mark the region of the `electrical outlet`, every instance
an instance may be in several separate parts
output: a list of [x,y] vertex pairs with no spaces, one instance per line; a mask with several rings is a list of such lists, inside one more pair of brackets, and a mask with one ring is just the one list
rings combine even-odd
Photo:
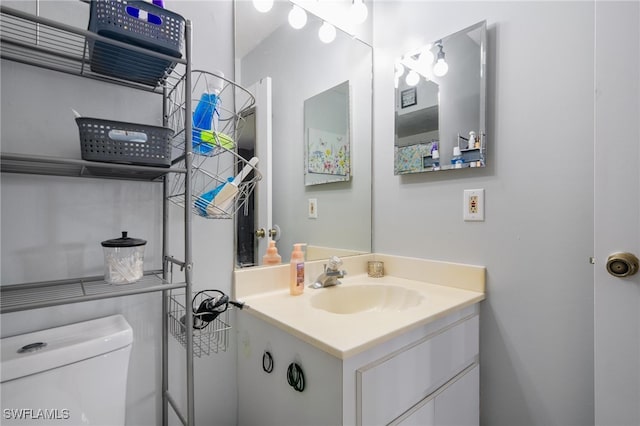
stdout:
[[463,217],[464,221],[484,221],[484,189],[474,189],[472,190],[464,190],[463,209]]
[[308,199],[308,218],[315,219],[319,218],[318,217],[318,210],[317,199],[313,198],[314,199]]

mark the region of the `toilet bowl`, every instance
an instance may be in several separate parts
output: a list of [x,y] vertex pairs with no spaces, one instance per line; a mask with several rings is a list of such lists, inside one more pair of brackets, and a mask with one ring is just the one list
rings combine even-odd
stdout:
[[115,315],[107,317],[1,339],[0,386],[2,412],[0,421],[2,425],[52,424],[59,425],[124,425],[127,375],[132,342],[132,329],[123,316]]

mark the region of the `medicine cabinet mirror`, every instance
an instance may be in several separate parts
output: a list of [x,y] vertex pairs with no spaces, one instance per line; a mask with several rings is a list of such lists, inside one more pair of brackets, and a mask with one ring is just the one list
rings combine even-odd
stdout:
[[[236,221],[243,224],[236,232],[236,267],[260,265],[270,230],[278,229],[277,246],[283,262],[288,262],[294,243],[307,243],[306,255],[309,260],[371,252],[371,161],[372,139],[372,49],[370,45],[337,28],[335,39],[327,44],[319,39],[318,32],[324,21],[308,11],[306,24],[300,29],[294,29],[287,20],[293,4],[288,1],[275,1],[272,9],[266,13],[257,12],[250,1],[235,0],[235,82],[248,89],[270,80],[270,91],[272,160],[269,173],[263,173],[263,180],[271,178],[271,223],[262,222],[247,209],[238,213]],[[324,134],[335,138],[339,150],[337,137],[345,136],[341,142],[349,156],[349,168],[334,167],[330,173],[316,173],[323,171],[318,163],[309,164],[309,146],[316,151]],[[258,125],[252,128],[252,118],[247,117],[239,145],[241,149],[252,150],[252,139],[259,140],[260,134],[254,135],[255,129],[261,129],[260,107],[261,96],[256,96],[255,119]],[[341,100],[333,100],[335,120],[327,124],[312,112],[321,108],[326,119],[327,104],[331,96]],[[268,160],[265,155],[256,154],[260,159],[258,168],[263,171]],[[264,238],[255,238],[255,230],[265,229]],[[265,195],[257,188],[256,200]],[[332,151],[327,157],[338,159]]]
[[486,22],[482,21],[465,29],[427,44],[405,54],[395,61],[395,118],[394,171],[395,175],[411,173],[450,170],[485,166],[486,146]]

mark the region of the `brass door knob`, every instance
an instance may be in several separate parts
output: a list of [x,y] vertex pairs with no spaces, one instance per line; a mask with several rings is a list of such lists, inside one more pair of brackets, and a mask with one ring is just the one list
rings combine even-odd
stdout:
[[[268,230],[268,236],[272,239],[276,241],[278,241],[280,237],[281,233],[280,229],[278,225],[274,225],[274,227]],[[267,231],[263,228],[260,228],[255,231],[255,236],[260,239],[265,237],[267,235]]]
[[640,262],[634,254],[625,252],[618,252],[610,255],[607,260],[606,267],[607,271],[613,276],[621,278],[634,275],[638,271]]
[[276,224],[275,225],[274,223],[273,228],[269,229],[268,234],[270,238],[278,242],[281,236],[281,231],[280,227]]

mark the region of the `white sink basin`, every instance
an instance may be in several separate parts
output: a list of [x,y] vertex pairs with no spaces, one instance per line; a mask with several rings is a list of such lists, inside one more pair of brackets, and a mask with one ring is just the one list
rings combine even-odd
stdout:
[[384,312],[389,311],[402,311],[419,305],[423,301],[423,296],[414,290],[391,285],[383,285],[354,284],[346,286],[341,285],[317,290],[318,294],[313,295],[310,300],[313,307],[319,309],[338,314],[351,314],[368,311]]

